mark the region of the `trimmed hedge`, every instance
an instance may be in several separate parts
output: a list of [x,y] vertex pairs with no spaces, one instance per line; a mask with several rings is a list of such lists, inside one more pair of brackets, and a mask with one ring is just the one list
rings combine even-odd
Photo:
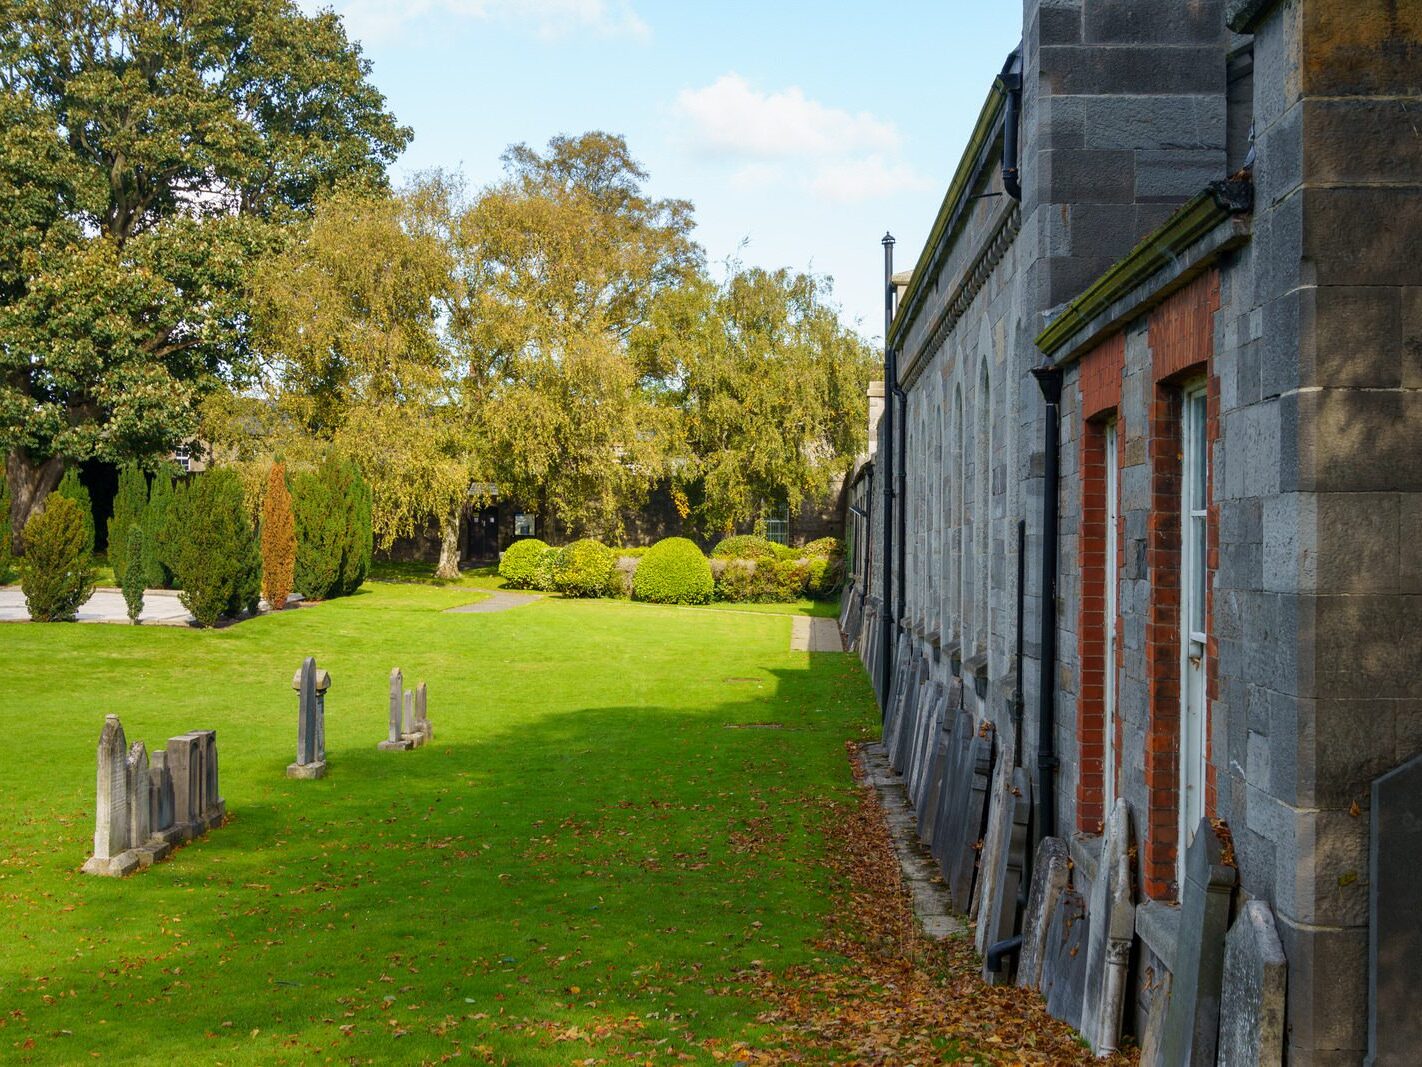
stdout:
[[845,553],[844,543],[841,539],[833,537],[823,537],[807,543],[801,549],[799,554],[803,557],[818,557],[828,559],[842,558]]
[[714,583],[709,562],[698,547],[687,538],[673,537],[658,541],[640,561],[633,579],[633,589],[636,599],[658,603],[699,604],[710,601],[714,592]]
[[499,566],[499,573],[509,587],[525,589],[536,588],[535,581],[540,564],[549,550],[549,546],[539,538],[526,538],[514,542],[503,554]]
[[256,534],[248,515],[242,482],[236,472],[228,468],[213,469],[181,485],[174,499],[167,524],[174,535],[172,564],[176,580],[181,589],[180,600],[202,627],[212,626],[222,617],[256,612],[260,596],[262,563]]
[[571,597],[601,597],[608,591],[616,561],[614,554],[608,547],[593,539],[574,541],[557,552],[552,563],[553,583],[558,592]]
[[25,554],[21,563],[21,586],[31,619],[37,622],[74,621],[79,608],[92,594],[95,586],[91,552],[92,522],[86,527],[80,507],[71,497],[51,492],[42,510],[32,515],[25,528]]
[[784,558],[790,554],[790,549],[757,535],[734,535],[723,539],[713,549],[711,555],[717,558],[762,560],[774,560]]
[[309,600],[325,600],[354,593],[369,573],[373,548],[370,489],[353,461],[328,457],[317,469],[295,473],[291,479],[291,504],[296,532],[296,553],[292,581],[293,590]]

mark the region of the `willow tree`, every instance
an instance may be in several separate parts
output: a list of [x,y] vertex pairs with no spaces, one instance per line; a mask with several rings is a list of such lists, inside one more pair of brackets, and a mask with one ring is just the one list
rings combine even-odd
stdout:
[[866,342],[840,323],[826,278],[783,270],[735,269],[719,287],[704,278],[663,295],[632,341],[632,350],[662,385],[662,400],[679,415],[681,462],[675,466],[675,477],[698,500],[697,517],[709,532],[722,532],[757,519],[767,505],[782,504],[797,510],[804,499],[825,496],[864,448],[867,431],[867,385],[875,366],[875,353]]
[[639,505],[664,472],[671,425],[645,387],[645,369],[628,348],[628,339],[645,320],[658,295],[694,279],[702,258],[692,238],[692,208],[687,201],[650,198],[642,188],[647,178],[621,137],[594,131],[577,137],[555,137],[543,153],[519,144],[504,153],[506,178],[483,192],[462,216],[454,232],[463,292],[450,326],[467,359],[466,403],[477,420],[501,491],[536,508],[546,523],[615,537],[622,510]]
[[372,527],[378,544],[387,548],[397,537],[416,535],[432,517],[439,526],[441,551],[437,574],[458,575],[460,522],[471,484],[487,478],[478,439],[463,393],[468,367],[450,343],[445,327],[454,305],[456,288],[449,230],[454,192],[446,181],[434,175],[418,181],[398,195],[371,196],[358,191],[337,193],[322,202],[300,239],[262,268],[255,285],[256,334],[264,355],[275,416],[266,421],[272,434],[300,433],[357,460],[372,490]]
[[66,463],[95,457],[115,462],[165,455],[193,433],[200,396],[225,381],[243,379],[252,368],[246,285],[252,264],[281,243],[283,222],[306,214],[319,194],[341,183],[381,186],[385,167],[409,140],[369,80],[369,65],[329,10],[308,16],[289,0],[238,0],[176,4],[129,3],[118,0],[0,0],[0,218],[0,451],[4,451],[16,531],[57,483]]

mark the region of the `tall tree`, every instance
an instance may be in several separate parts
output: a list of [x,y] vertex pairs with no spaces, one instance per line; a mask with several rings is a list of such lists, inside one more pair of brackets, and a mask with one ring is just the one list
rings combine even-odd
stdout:
[[829,297],[829,280],[803,273],[735,268],[720,287],[704,279],[664,294],[631,345],[649,375],[657,379],[663,401],[681,415],[683,462],[676,466],[676,480],[694,488],[698,517],[708,532],[722,532],[757,519],[766,506],[788,505],[793,512],[805,498],[825,494],[862,451],[867,433],[866,387],[876,364],[871,346],[841,325]]
[[639,504],[662,473],[668,430],[663,414],[639,386],[643,373],[626,346],[629,337],[645,319],[659,294],[694,279],[703,257],[691,238],[692,208],[688,201],[652,199],[643,189],[647,175],[632,158],[622,137],[594,131],[578,137],[555,137],[543,153],[519,144],[505,152],[506,179],[479,195],[455,231],[464,296],[451,320],[452,333],[468,355],[469,379],[466,388],[490,449],[500,487],[568,528],[615,537],[622,509]]
[[127,571],[129,536],[130,527],[142,523],[148,500],[147,477],[138,463],[127,463],[120,468],[112,515],[107,524],[107,549],[108,561],[118,581],[124,581]]
[[103,0],[0,0],[0,217],[7,219],[0,235],[0,450],[5,451],[15,530],[58,481],[66,461],[98,457],[113,461],[162,455],[194,432],[196,400],[222,380],[241,380],[251,369],[246,282],[251,263],[280,244],[282,222],[308,212],[318,194],[341,183],[380,186],[386,166],[409,140],[368,79],[369,66],[330,10],[307,16],[290,0],[202,0],[179,4]]
[[372,526],[380,545],[420,532],[431,517],[438,522],[442,547],[438,574],[458,576],[460,519],[472,483],[487,479],[483,455],[465,396],[467,372],[445,329],[457,304],[450,235],[455,190],[437,174],[417,181],[397,196],[336,195],[322,202],[302,239],[262,270],[256,284],[257,335],[269,362],[271,395],[290,424],[358,461],[372,491]]

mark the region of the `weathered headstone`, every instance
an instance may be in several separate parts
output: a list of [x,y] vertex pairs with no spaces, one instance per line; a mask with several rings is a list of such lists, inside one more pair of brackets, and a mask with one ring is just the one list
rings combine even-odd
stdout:
[[1422,880],[1417,877],[1418,857],[1422,855],[1422,756],[1375,779],[1371,788],[1369,922],[1369,1014],[1368,1065],[1385,1065],[1407,1062],[1422,1049],[1422,1012],[1417,1009],[1422,982]]
[[[216,730],[199,731],[202,737],[203,799],[203,816],[205,824],[209,827],[225,820],[225,801],[221,795],[218,765]],[[319,750],[324,760],[324,736],[319,739]]]
[[1268,904],[1260,900],[1246,902],[1226,937],[1220,1014],[1218,1067],[1278,1067],[1283,1061],[1287,964]]
[[155,834],[163,834],[172,829],[174,822],[174,801],[172,783],[167,764],[167,753],[165,749],[156,751],[151,755],[149,768],[150,786],[150,833]]
[[425,743],[433,739],[433,731],[428,718],[427,707],[427,684],[422,681],[416,688],[414,694],[414,716],[416,732],[420,735]]
[[[989,945],[1008,939],[1016,932],[1024,878],[1031,819],[1030,778],[1025,768],[1015,767],[1012,772],[1011,785],[1003,804],[1006,808],[1004,822],[1008,823],[1008,843],[998,862],[998,871],[992,894],[985,900],[988,907],[986,939]],[[982,975],[990,984],[1007,984],[1013,976],[1005,956],[1004,965],[999,971],[988,970],[986,958]]]
[[956,908],[961,912],[969,913],[972,890],[977,871],[978,860],[985,823],[987,797],[992,775],[995,733],[992,723],[984,722],[979,728],[971,744],[968,766],[970,773],[966,802],[962,811],[963,830],[956,839],[957,853],[952,859],[949,882],[951,894]]
[[130,848],[146,845],[150,836],[150,820],[151,812],[149,762],[146,747],[142,741],[135,741],[130,748],[126,761],[129,798],[129,836]]
[[1059,896],[1048,930],[1043,969],[1042,990],[1050,1015],[1080,1029],[1086,967],[1086,948],[1089,932],[1089,920],[1085,900],[1073,888],[1066,888]]
[[[980,955],[985,954],[987,947],[999,939],[991,916],[993,912],[992,899],[996,891],[997,882],[1002,873],[1011,830],[1011,807],[1007,802],[1012,786],[1011,780],[1015,758],[1012,737],[999,738],[999,751],[988,796],[987,826],[983,838],[983,847],[979,857],[979,872],[970,906],[977,919],[975,945]],[[989,938],[989,926],[994,927]]]
[[961,817],[971,783],[970,766],[970,751],[975,732],[973,715],[960,707],[954,714],[954,723],[949,748],[945,781],[931,851],[946,882],[951,870],[951,857],[956,855],[956,841],[961,837],[962,827]]
[[939,703],[924,794],[917,808],[917,828],[919,839],[927,846],[932,842],[947,771],[948,755],[951,738],[952,709],[951,689],[939,698]]
[[327,768],[324,756],[324,691],[330,687],[329,675],[323,671],[318,672],[314,657],[306,657],[293,679],[292,687],[298,694],[299,703],[297,752],[295,761],[286,768],[286,777],[309,780],[324,777]]
[[1032,866],[1032,879],[1022,923],[1022,945],[1019,956],[1016,985],[1026,988],[1041,988],[1048,927],[1060,894],[1067,888],[1070,872],[1068,848],[1062,838],[1046,837],[1039,843]]
[[[97,777],[94,846],[93,856],[82,867],[86,873],[124,875],[125,857],[130,844],[130,808],[126,742],[122,726],[116,715],[106,715],[97,750]],[[128,864],[128,871],[138,863],[135,857]]]
[[392,669],[389,682],[388,725],[388,737],[376,746],[383,751],[406,750],[412,747],[411,743],[404,739],[402,730],[403,696],[403,674],[399,667]]
[[1208,819],[1202,819],[1186,854],[1186,870],[1175,959],[1172,975],[1172,990],[1161,1037],[1162,1062],[1177,1067],[1213,1067],[1216,1059],[1221,985],[1225,937],[1230,907],[1230,894],[1238,877],[1235,868],[1226,864],[1224,843]]
[[1088,943],[1085,995],[1081,1030],[1099,1057],[1117,1049],[1125,996],[1126,971],[1135,927],[1129,851],[1130,847],[1129,805],[1123,800],[1118,800],[1108,820],[1102,843],[1096,878],[1091,888],[1090,907],[1090,939]]
[[943,711],[941,683],[929,680],[924,682],[920,698],[923,711],[921,715],[910,781],[910,795],[915,807],[923,800],[931,770],[931,756],[936,737],[940,731],[939,718]]
[[202,739],[196,730],[168,738],[168,770],[173,786],[173,824],[185,839],[201,832],[202,816]]

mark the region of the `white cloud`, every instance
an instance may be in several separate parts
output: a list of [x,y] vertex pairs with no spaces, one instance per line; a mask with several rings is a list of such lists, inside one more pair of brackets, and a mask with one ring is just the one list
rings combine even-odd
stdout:
[[795,85],[778,92],[760,92],[736,73],[728,73],[704,88],[679,92],[673,109],[676,116],[687,124],[684,134],[694,148],[707,154],[763,159],[837,155],[854,152],[896,149],[901,138],[895,126],[867,112],[854,113],[824,105],[808,97]]
[[783,184],[787,178],[785,167],[781,164],[764,162],[751,162],[739,168],[730,175],[729,184],[734,188],[744,191],[760,191]]
[[[351,36],[363,40],[395,34],[408,25],[430,16],[466,18],[522,25],[544,40],[558,40],[577,33],[591,33],[604,38],[623,37],[644,41],[651,37],[650,27],[637,13],[630,0],[335,0],[334,8],[342,17]],[[314,0],[303,0],[303,5],[310,11],[327,4]]]
[[811,190],[819,198],[837,203],[848,203],[888,196],[902,192],[924,190],[934,184],[909,164],[888,162],[880,155],[870,155],[862,158],[831,162],[820,167],[810,183]]

